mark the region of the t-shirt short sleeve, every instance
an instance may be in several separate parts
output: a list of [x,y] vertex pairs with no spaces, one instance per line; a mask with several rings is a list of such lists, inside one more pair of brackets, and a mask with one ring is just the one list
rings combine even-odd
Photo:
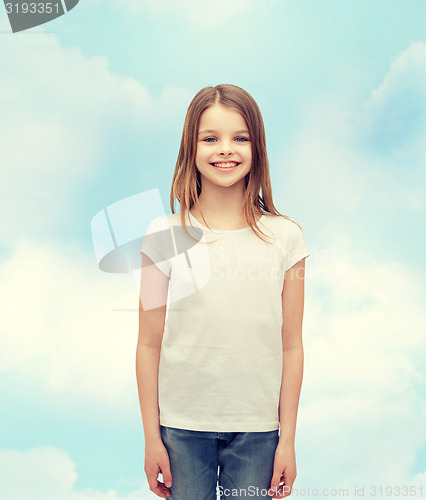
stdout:
[[310,253],[307,247],[302,229],[295,223],[290,221],[291,222],[289,234],[287,242],[286,263],[285,267],[285,271],[286,271],[303,258],[308,257]]
[[170,244],[169,242],[171,238],[170,228],[165,217],[156,217],[150,223],[143,238],[142,245],[140,252],[146,254],[154,263],[158,269],[166,275],[170,277],[171,268],[170,255]]

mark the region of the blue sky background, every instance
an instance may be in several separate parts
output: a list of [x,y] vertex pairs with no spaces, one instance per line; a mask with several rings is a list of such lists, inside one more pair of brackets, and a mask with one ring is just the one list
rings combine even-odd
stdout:
[[0,295],[2,310],[0,321],[0,497],[10,500],[127,500],[156,498],[148,489],[144,471],[144,442],[134,369],[138,322],[136,282],[131,275],[100,272],[93,250],[91,220],[104,206],[158,187],[166,213],[170,213],[169,194],[186,111],[193,96],[204,86],[230,83],[243,87],[257,100],[265,122],[274,201],[279,211],[299,222],[312,255],[307,260],[304,330],[305,368],[296,439],[298,476],[294,488],[348,488],[352,498],[354,488],[365,487],[364,496],[371,496],[370,486],[422,486],[425,495],[425,277],[424,247],[426,148],[426,3],[385,1],[241,0],[209,2],[164,0],[85,0],[59,19],[24,32],[12,34],[5,10],[0,10]]

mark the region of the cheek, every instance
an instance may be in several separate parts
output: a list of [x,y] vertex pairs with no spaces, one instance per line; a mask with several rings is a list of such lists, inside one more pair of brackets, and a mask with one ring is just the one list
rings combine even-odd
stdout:
[[206,168],[205,163],[208,162],[208,161],[210,154],[206,149],[207,148],[199,147],[198,146],[197,151],[195,157],[195,162],[197,166],[197,168],[205,169]]
[[206,158],[209,154],[208,150],[204,147],[201,145],[200,144],[197,148],[196,157],[199,158]]
[[197,163],[201,160],[203,156],[202,151],[200,148],[197,148],[197,149],[195,157],[196,163]]

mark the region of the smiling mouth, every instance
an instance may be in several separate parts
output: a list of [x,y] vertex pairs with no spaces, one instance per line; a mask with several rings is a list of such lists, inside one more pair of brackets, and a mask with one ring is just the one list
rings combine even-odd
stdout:
[[240,162],[219,162],[215,163],[209,163],[216,168],[223,169],[232,169],[236,167],[242,163]]

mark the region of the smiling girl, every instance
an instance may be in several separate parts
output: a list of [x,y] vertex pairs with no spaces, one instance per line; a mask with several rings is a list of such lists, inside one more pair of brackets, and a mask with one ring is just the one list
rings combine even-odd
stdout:
[[[273,203],[263,121],[259,108],[250,94],[237,86],[224,84],[201,89],[190,103],[185,120],[180,149],[172,182],[171,201],[172,214],[154,219],[149,226],[142,247],[142,265],[139,310],[139,335],[136,357],[136,372],[145,439],[145,470],[150,488],[156,495],[173,500],[215,500],[217,494],[226,498],[282,498],[290,494],[296,476],[295,441],[296,420],[303,374],[302,326],[304,306],[305,258],[310,255],[300,226],[277,211]],[[174,212],[174,197],[180,202],[181,212]],[[157,480],[160,472],[164,482]]]

